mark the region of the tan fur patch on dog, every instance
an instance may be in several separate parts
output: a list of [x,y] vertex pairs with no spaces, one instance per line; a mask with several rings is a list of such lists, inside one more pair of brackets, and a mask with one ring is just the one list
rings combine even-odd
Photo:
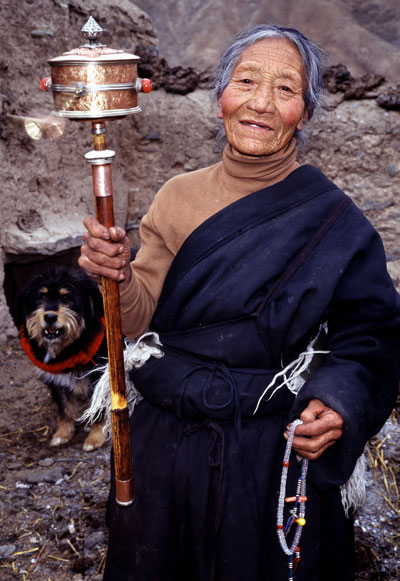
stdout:
[[53,436],[50,442],[50,446],[59,446],[63,444],[68,443],[72,438],[74,434],[75,430],[75,423],[73,419],[67,418],[58,418],[57,427],[56,431]]

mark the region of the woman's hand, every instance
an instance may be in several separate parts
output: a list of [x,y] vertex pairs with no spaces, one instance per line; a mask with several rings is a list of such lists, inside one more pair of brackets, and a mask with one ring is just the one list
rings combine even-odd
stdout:
[[[293,448],[298,454],[311,460],[317,459],[326,449],[334,444],[342,435],[344,422],[342,416],[337,412],[327,406],[317,399],[312,399],[299,418],[304,422],[296,428],[295,436],[293,440]],[[283,435],[287,438],[288,432]]]
[[97,280],[102,276],[115,280],[121,284],[121,289],[125,287],[129,284],[131,275],[130,264],[130,259],[131,253],[129,240],[126,235],[126,233],[122,228],[116,227],[107,228],[101,225],[92,215],[83,220],[88,232],[83,235],[83,244],[81,248],[81,255],[78,262],[88,275]]

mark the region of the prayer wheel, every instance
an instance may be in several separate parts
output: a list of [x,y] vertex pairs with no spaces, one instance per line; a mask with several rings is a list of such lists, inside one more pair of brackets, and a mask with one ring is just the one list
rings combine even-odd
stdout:
[[[139,91],[150,92],[152,83],[147,79],[138,79],[137,72],[138,56],[109,48],[97,42],[103,31],[91,16],[81,31],[87,42],[78,48],[65,53],[48,61],[51,68],[51,77],[43,78],[40,83],[41,89],[53,93],[55,115],[79,121],[91,121],[94,149],[84,156],[92,168],[93,190],[98,221],[108,228],[114,226],[113,196],[111,165],[115,155],[114,151],[107,149],[105,121],[109,119],[120,119],[128,115],[140,112],[137,95]],[[116,501],[122,506],[130,505],[134,500],[129,425],[129,414],[127,402],[120,311],[119,287],[118,282],[102,277],[102,290],[106,327],[111,395],[111,412],[116,490]]]

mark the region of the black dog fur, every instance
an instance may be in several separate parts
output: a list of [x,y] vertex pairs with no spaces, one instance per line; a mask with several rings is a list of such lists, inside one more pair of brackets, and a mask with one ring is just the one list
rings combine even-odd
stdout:
[[[76,421],[90,404],[94,383],[100,375],[94,371],[98,365],[103,366],[106,362],[107,352],[104,328],[102,297],[97,284],[80,269],[53,266],[45,272],[34,276],[30,282],[20,295],[18,302],[18,323],[20,332],[21,344],[25,352],[39,370],[41,378],[50,389],[54,401],[58,409],[57,428],[50,442],[50,446],[58,446],[69,442],[74,434]],[[103,430],[103,419],[101,418],[92,425],[83,447],[86,452],[100,447],[105,441]]]

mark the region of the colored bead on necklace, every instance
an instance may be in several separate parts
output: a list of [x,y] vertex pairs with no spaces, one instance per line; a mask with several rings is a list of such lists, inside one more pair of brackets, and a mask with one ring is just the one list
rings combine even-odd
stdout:
[[[308,467],[308,460],[304,457],[301,462],[301,472],[297,482],[296,495],[291,497],[285,497],[286,493],[287,479],[294,436],[297,426],[303,423],[301,420],[295,420],[290,427],[283,462],[277,513],[277,532],[279,541],[282,549],[289,558],[289,581],[294,581],[294,574],[300,559],[300,547],[299,545],[304,525],[306,524],[305,516],[306,500],[306,478]],[[290,511],[290,515],[284,525],[284,509],[285,503],[294,503]],[[289,547],[287,537],[293,524],[296,524],[294,536]]]

